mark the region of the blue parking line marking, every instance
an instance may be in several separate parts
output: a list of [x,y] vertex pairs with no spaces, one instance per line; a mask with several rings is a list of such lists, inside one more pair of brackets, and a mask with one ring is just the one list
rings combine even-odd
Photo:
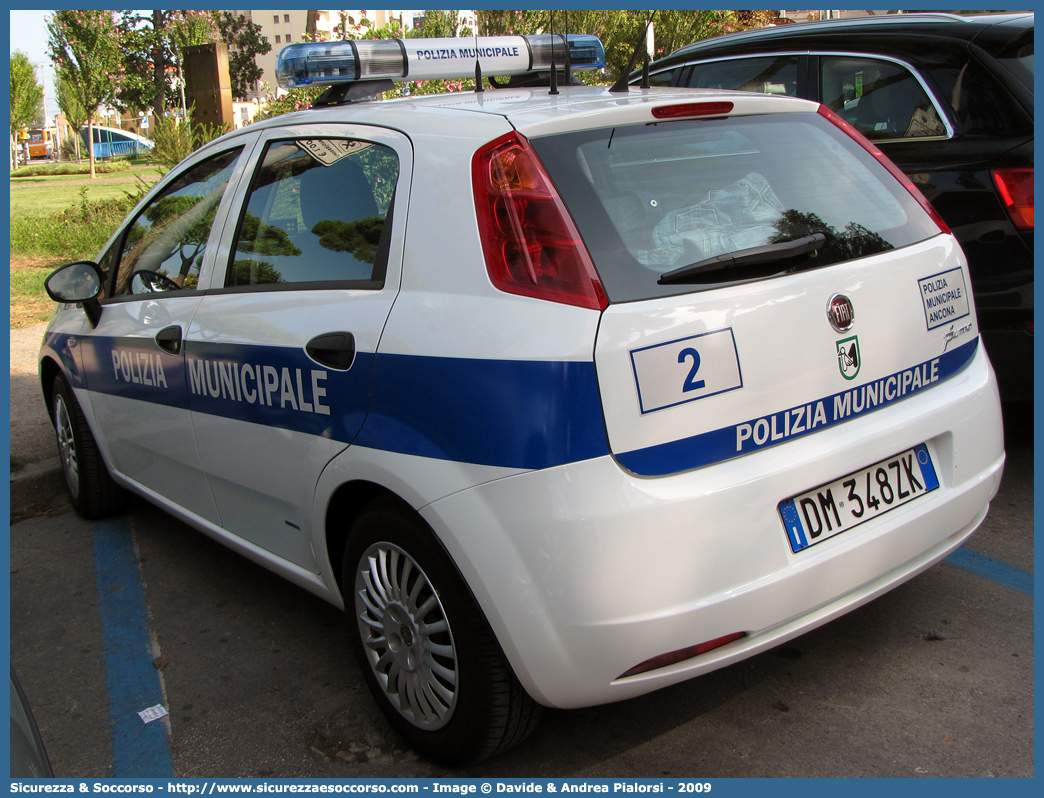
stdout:
[[113,739],[113,777],[173,777],[173,771],[165,724],[159,720],[145,725],[137,713],[155,705],[164,703],[159,674],[152,664],[153,656],[143,585],[129,525],[123,518],[94,523],[94,545],[97,589],[101,619],[104,665],[110,704],[110,717]]
[[1025,594],[1033,598],[1033,574],[1001,561],[993,559],[985,555],[966,548],[959,548],[943,561],[981,576]]

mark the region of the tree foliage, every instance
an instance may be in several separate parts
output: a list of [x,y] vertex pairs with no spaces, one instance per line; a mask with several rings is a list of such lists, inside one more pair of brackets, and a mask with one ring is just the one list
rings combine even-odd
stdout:
[[55,75],[56,100],[59,108],[64,115],[68,124],[74,132],[72,137],[74,150],[78,164],[81,160],[80,149],[80,138],[79,131],[87,122],[88,114],[86,109],[70,81],[70,79],[60,74]]
[[35,69],[26,53],[16,50],[10,57],[10,130],[13,135],[23,127],[32,127],[43,115],[43,90],[36,78]]
[[[48,50],[57,75],[68,83],[69,89],[75,94],[86,110],[89,130],[89,140],[93,140],[93,122],[100,106],[113,104],[120,91],[123,77],[122,58],[122,37],[114,12],[102,10],[57,10],[47,23],[49,37]],[[89,147],[92,180],[95,176],[93,147]]]
[[229,71],[233,97],[244,101],[263,75],[263,70],[256,64],[255,57],[271,51],[271,45],[266,38],[261,35],[261,26],[248,20],[242,15],[235,15],[227,11],[214,12],[220,38],[229,47]]
[[[477,12],[480,35],[516,35],[553,32],[597,35],[605,47],[607,64],[603,75],[578,75],[585,82],[612,83],[621,76],[652,13],[654,46],[653,58],[660,58],[687,44],[712,36],[765,25],[776,16],[777,11],[738,11],[701,9],[644,11],[634,10],[486,10]],[[634,66],[640,66],[643,57],[641,53]]]
[[219,39],[218,27],[213,16],[209,12],[200,10],[181,10],[172,12],[166,27],[172,44],[179,56],[183,54],[184,48],[194,46],[211,43]]
[[118,21],[123,42],[124,58],[124,84],[116,103],[121,111],[141,112],[151,108],[158,119],[166,112],[167,97],[174,91],[171,75],[166,68],[174,63],[174,55],[166,26],[173,12],[156,9],[146,14],[131,12],[121,12]]

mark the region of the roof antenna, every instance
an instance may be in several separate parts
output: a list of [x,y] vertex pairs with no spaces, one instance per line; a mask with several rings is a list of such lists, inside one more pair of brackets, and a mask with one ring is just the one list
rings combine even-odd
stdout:
[[553,19],[553,11],[550,11],[551,49],[551,61],[550,90],[549,95],[559,95],[557,76],[557,72],[554,55],[554,45],[555,39]]
[[616,83],[608,90],[613,93],[627,93],[629,90],[628,83],[628,79],[632,71],[639,52],[646,42],[649,28],[652,24],[656,14],[656,10],[652,12],[644,30],[628,62],[627,66]]
[[475,75],[476,85],[475,92],[480,93],[484,91],[482,80],[482,75],[479,56],[477,25],[477,17],[476,20],[476,26],[474,30],[474,37],[476,54]]
[[[565,77],[567,86],[572,84],[572,79],[571,60],[569,50],[568,42],[565,35],[563,37],[566,46],[565,53]],[[566,20],[565,26],[566,30],[566,34],[568,34],[568,10],[565,10]]]

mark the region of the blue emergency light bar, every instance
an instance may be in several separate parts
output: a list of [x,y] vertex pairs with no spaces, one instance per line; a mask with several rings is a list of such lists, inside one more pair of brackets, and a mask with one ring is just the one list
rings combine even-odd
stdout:
[[555,68],[564,69],[567,50],[571,71],[593,71],[605,67],[605,50],[599,39],[592,35],[542,35],[459,38],[419,38],[303,43],[289,45],[280,52],[276,64],[277,82],[284,88],[389,79],[394,81],[444,79],[474,77],[476,60],[484,75],[511,76],[551,70],[553,42]]

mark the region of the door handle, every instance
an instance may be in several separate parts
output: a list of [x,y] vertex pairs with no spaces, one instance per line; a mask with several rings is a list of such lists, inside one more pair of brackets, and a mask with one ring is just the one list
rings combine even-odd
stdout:
[[180,326],[174,325],[163,329],[158,332],[156,336],[156,340],[159,347],[163,350],[174,355],[180,355],[182,344],[182,330]]
[[346,371],[350,369],[353,364],[356,350],[354,336],[348,332],[332,332],[319,335],[310,340],[305,346],[305,350],[309,357],[317,363],[335,370]]

